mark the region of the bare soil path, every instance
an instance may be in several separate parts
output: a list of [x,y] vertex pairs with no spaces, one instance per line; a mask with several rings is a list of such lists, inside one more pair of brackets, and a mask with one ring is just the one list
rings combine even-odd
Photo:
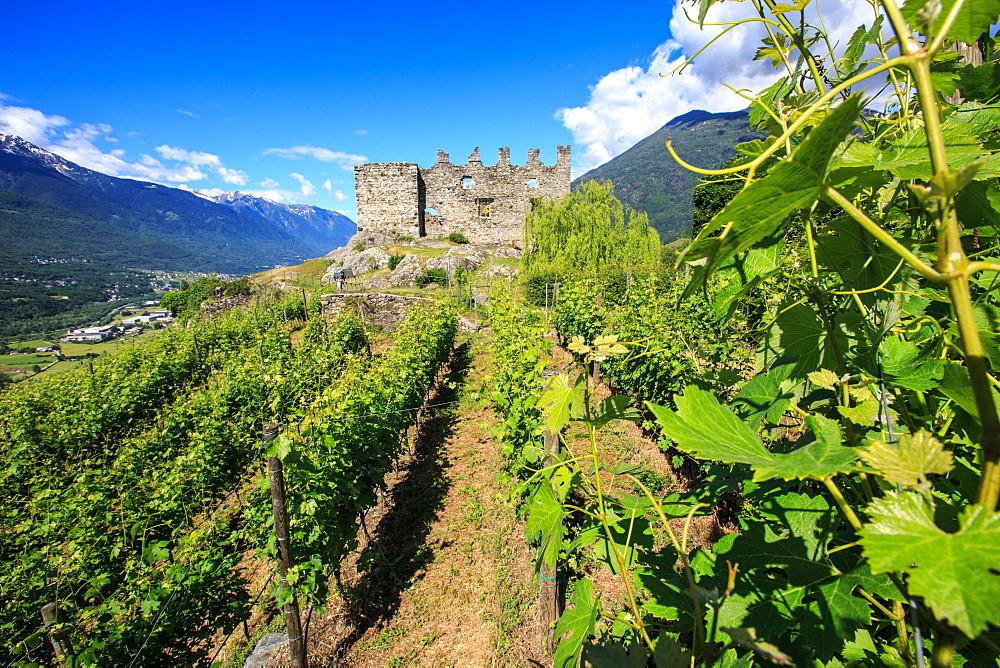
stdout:
[[486,402],[475,397],[487,374],[488,341],[478,339],[458,344],[447,375],[427,404],[458,402],[428,411],[412,434],[409,454],[404,456],[389,480],[384,499],[368,514],[361,535],[362,551],[343,567],[343,596],[333,599],[326,614],[313,613],[309,627],[310,665],[365,666],[526,666],[544,661],[535,645],[535,604],[537,581],[532,571],[532,555],[525,543],[523,523],[505,500],[506,490],[499,447],[489,432],[496,421]]

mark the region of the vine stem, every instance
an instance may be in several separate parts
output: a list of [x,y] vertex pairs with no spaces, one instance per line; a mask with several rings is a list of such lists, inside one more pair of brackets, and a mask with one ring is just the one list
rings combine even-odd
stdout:
[[[975,399],[981,426],[980,444],[983,461],[977,501],[993,512],[1000,497],[1000,424],[990,384],[985,354],[975,320],[969,285],[970,263],[962,247],[957,218],[954,208],[954,193],[946,193],[936,212],[942,246],[938,260],[938,267],[947,284],[949,294],[956,316],[970,382]],[[950,173],[942,130],[936,92],[931,77],[929,60],[934,50],[918,53],[907,65],[913,74],[923,116],[932,164],[936,177],[947,177]],[[950,25],[963,0],[957,0],[945,23]],[[894,4],[894,0],[885,0],[886,5]]]
[[839,508],[855,531],[860,531],[863,525],[858,517],[845,498],[840,490],[831,478],[824,478],[822,481],[835,500]]

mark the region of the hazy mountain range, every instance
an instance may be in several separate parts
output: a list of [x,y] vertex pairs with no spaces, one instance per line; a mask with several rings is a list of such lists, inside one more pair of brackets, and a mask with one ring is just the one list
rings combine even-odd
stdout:
[[676,163],[665,147],[665,140],[670,137],[677,152],[684,160],[698,167],[714,169],[734,154],[734,145],[760,137],[748,128],[748,111],[717,113],[695,110],[675,118],[619,156],[581,176],[572,183],[574,187],[587,180],[612,180],[617,197],[626,205],[648,214],[651,225],[659,231],[661,240],[666,241],[689,232],[693,219],[692,193],[699,176]]
[[[238,192],[213,198],[188,191],[146,182],[109,176],[76,164],[13,135],[0,135],[0,188],[28,199],[6,197],[0,216],[5,232],[33,239],[33,253],[50,255],[65,244],[66,235],[76,236],[74,247],[78,253],[113,254],[126,265],[235,273],[249,273],[269,266],[293,264],[307,258],[318,257],[344,244],[357,228],[351,220],[341,214],[307,205],[285,205]],[[30,218],[36,224],[40,215],[59,218],[59,210],[66,212],[57,235],[25,226]],[[117,229],[115,234],[94,234],[99,222]],[[19,203],[32,211],[31,215],[19,215]]]

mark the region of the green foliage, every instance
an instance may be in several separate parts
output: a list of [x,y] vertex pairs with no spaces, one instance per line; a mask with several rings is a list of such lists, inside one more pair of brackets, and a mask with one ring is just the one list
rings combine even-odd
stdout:
[[[685,453],[693,484],[687,491],[660,498],[626,468],[605,465],[596,443],[607,420],[628,419],[628,398],[613,397],[597,407],[583,373],[573,369],[550,379],[537,405],[550,432],[575,422],[586,427],[591,447],[544,453],[528,438],[522,451],[526,476],[513,490],[527,499],[529,535],[544,562],[572,580],[574,562],[582,552],[616,578],[624,609],[603,609],[590,625],[592,595],[577,597],[557,628],[559,660],[572,665],[581,657],[595,665],[644,665],[659,652],[665,665],[749,665],[755,660],[791,665],[916,665],[929,646],[931,665],[992,665],[996,660],[1000,459],[996,345],[1000,159],[996,111],[988,106],[995,54],[987,50],[987,64],[952,67],[959,57],[939,31],[950,25],[952,40],[971,42],[1000,18],[1000,3],[909,3],[900,15],[893,0],[882,0],[876,19],[858,28],[845,46],[832,46],[797,5],[754,5],[773,30],[757,55],[787,69],[787,76],[757,96],[750,122],[769,136],[740,146],[740,162],[709,174],[741,185],[737,194],[709,186],[703,212],[712,215],[683,255],[675,277],[656,272],[635,277],[622,289],[561,276],[556,327],[584,365],[601,361],[601,374],[634,399],[646,398],[667,451]],[[721,537],[711,547],[692,549],[686,538],[694,516],[722,499],[736,500],[738,533]],[[850,90],[868,75],[882,78],[887,69],[894,102],[882,115],[871,114]],[[955,105],[942,99],[966,84],[971,100]],[[883,24],[898,33],[892,43],[882,40]],[[684,358],[684,344],[690,364],[678,370],[669,361]],[[912,40],[911,28],[930,37],[925,44]],[[588,240],[564,254],[588,252]],[[701,0],[701,21],[714,0]],[[916,646],[916,625],[929,643]]]
[[446,237],[449,241],[455,244],[468,244],[469,242],[465,235],[460,232],[452,232]]
[[447,285],[448,281],[447,271],[443,268],[432,268],[427,270],[423,273],[415,277],[415,283],[420,287],[425,287],[431,283],[436,283],[443,286]]
[[525,226],[525,244],[524,267],[527,278],[540,274],[557,274],[563,277],[575,275],[594,276],[611,271],[632,271],[638,273],[657,269],[660,265],[661,247],[658,235],[649,225],[646,215],[624,207],[615,196],[610,182],[585,182],[579,190],[556,202],[535,201]]
[[493,333],[491,364],[491,402],[502,420],[497,436],[501,443],[508,468],[517,473],[527,463],[537,462],[540,457],[541,443],[537,430],[541,423],[541,414],[536,405],[536,399],[544,384],[543,376],[548,348],[541,336],[543,329],[537,318],[515,301],[509,293],[500,287],[494,287],[490,296],[490,316]]
[[394,270],[399,264],[406,256],[405,254],[395,254],[389,256],[388,265],[388,270]]
[[[404,431],[416,421],[418,412],[442,365],[449,359],[456,330],[456,316],[449,305],[440,303],[425,311],[414,310],[395,331],[396,345],[390,352],[368,364],[364,359],[350,360],[337,383],[326,385],[316,396],[310,413],[301,426],[302,439],[284,440],[282,450],[277,452],[284,462],[292,520],[291,541],[312,558],[299,564],[294,589],[322,608],[326,604],[327,579],[347,553],[356,548],[357,518],[375,504],[378,490],[384,487],[384,478],[404,448]],[[272,539],[268,550],[277,550]]]
[[[174,328],[93,362],[93,374],[85,367],[18,386],[0,398],[6,429],[0,490],[5,496],[1,523],[10,529],[0,554],[10,566],[0,578],[6,601],[0,613],[0,632],[6,660],[16,659],[25,619],[36,617],[39,606],[56,596],[70,627],[72,641],[83,665],[119,665],[140,657],[168,655],[187,665],[201,661],[217,629],[231,630],[249,616],[249,581],[238,567],[248,550],[264,548],[268,531],[269,498],[246,486],[248,476],[259,471],[258,440],[263,423],[288,421],[301,414],[319,391],[337,380],[346,356],[366,350],[362,324],[348,315],[321,336],[293,347],[282,313],[302,300],[295,294],[283,302],[258,302],[248,312],[235,311],[185,329]],[[32,657],[50,655],[46,642]]]

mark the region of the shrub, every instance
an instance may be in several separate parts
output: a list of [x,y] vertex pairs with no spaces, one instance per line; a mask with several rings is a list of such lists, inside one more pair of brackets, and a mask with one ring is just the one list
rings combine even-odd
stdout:
[[389,255],[388,266],[389,270],[394,270],[399,264],[406,256],[405,254],[401,254],[397,255]]
[[467,238],[460,232],[452,232],[447,237],[450,242],[457,244],[468,244],[469,242]]
[[433,268],[428,270],[424,274],[418,275],[415,279],[415,281],[418,286],[423,287],[431,283],[437,283],[441,285],[447,285],[447,272],[442,268]]

